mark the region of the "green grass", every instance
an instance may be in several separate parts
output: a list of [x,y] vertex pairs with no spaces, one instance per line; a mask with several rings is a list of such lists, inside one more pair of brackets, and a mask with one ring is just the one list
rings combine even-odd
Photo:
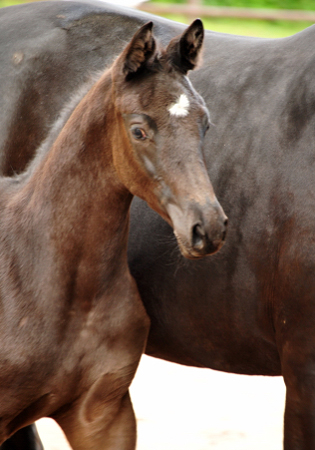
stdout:
[[[273,38],[277,38],[289,36],[301,31],[307,27],[313,25],[313,22],[285,21],[281,20],[273,21],[269,20],[243,19],[221,18],[202,18],[206,29],[219,32],[240,35]],[[188,23],[191,21],[184,16],[176,15],[167,15],[167,18],[181,22]]]
[[0,8],[2,7],[6,7],[23,3],[27,3],[31,1],[32,0],[27,0],[23,1],[19,0],[0,0]]

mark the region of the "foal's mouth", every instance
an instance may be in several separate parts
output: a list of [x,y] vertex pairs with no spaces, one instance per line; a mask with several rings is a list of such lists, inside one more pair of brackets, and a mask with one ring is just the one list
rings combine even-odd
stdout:
[[178,235],[175,229],[174,234],[177,240],[178,245],[182,255],[186,258],[192,260],[196,260],[204,258],[205,256],[209,256],[214,254],[218,252],[222,247],[225,244],[225,239],[213,241],[215,242],[209,241],[201,250],[200,248],[196,249],[191,245],[184,241],[182,237]]

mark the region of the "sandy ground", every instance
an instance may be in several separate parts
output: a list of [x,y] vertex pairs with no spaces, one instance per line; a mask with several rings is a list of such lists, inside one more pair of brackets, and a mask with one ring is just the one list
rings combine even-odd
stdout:
[[[137,450],[282,450],[283,415],[285,390],[282,378],[251,377],[227,374],[204,369],[189,368],[144,356],[131,389],[132,398],[138,421],[138,441]],[[46,450],[66,450],[70,449],[61,431],[51,419],[41,419],[37,425]]]

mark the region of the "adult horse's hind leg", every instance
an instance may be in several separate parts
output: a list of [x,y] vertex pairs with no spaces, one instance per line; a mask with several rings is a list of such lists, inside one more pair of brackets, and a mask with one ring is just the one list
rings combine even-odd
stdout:
[[95,410],[90,417],[85,409],[85,399],[81,399],[75,406],[74,411],[72,408],[67,411],[63,411],[60,415],[55,416],[54,418],[62,428],[73,450],[134,450],[136,445],[136,421],[132,405],[128,391],[121,397],[102,404],[96,400]]

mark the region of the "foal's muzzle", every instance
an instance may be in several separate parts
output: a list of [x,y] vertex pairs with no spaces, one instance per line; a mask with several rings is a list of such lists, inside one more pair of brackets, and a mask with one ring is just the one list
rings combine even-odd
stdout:
[[178,242],[181,251],[184,256],[191,259],[197,259],[214,253],[220,249],[223,245],[226,237],[228,220],[219,203],[216,201],[213,203],[208,202],[206,207],[197,204],[187,205],[187,208],[181,207],[174,205],[168,205],[168,212],[173,224],[174,232]]
[[221,221],[220,219],[210,230],[207,230],[204,224],[199,222],[193,225],[192,229],[191,246],[193,257],[197,258],[214,253],[220,249],[223,245],[225,241],[227,230],[228,221],[227,217],[223,217]]

